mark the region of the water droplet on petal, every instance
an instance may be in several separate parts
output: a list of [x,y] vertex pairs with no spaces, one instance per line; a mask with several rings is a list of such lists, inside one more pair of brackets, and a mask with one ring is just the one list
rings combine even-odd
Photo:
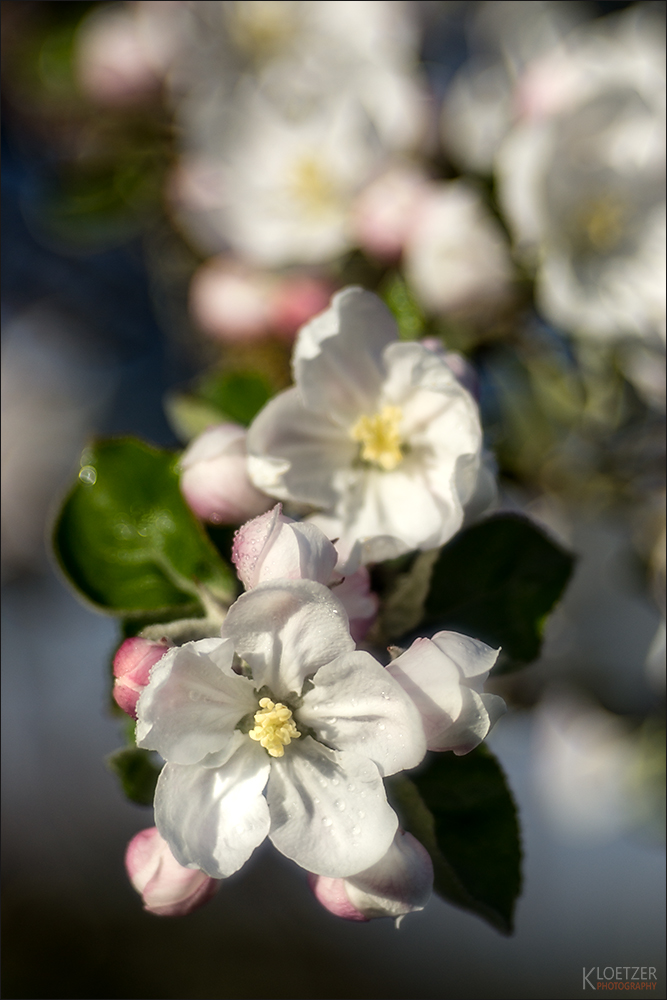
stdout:
[[336,808],[340,811],[344,811],[346,807],[346,805],[344,801],[339,799],[335,801],[335,803]]
[[353,836],[358,836],[361,832],[361,831],[360,827],[356,826],[354,826],[351,832]]
[[386,728],[385,724],[381,723],[379,723],[378,728],[380,731],[384,731]]
[[324,817],[322,820],[322,825],[327,828],[332,826],[332,820],[328,817]]

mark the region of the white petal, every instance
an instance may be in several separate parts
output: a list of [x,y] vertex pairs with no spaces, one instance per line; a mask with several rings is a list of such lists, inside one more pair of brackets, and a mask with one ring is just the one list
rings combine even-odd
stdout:
[[219,768],[205,768],[198,765],[183,766],[170,764],[165,765],[158,780],[155,799],[155,819],[158,829],[167,842],[177,861],[184,866],[194,865],[214,878],[225,878],[238,870],[267,835],[270,825],[268,804],[263,795],[270,769],[269,758],[261,747],[240,733],[235,733],[238,748],[224,766]]
[[476,692],[464,686],[461,690],[463,704],[458,718],[450,726],[443,726],[433,744],[429,743],[429,749],[440,751],[452,750],[456,755],[466,754],[476,747],[487,736],[492,724],[484,702],[483,698],[494,698],[504,706],[504,702],[496,696],[481,696]]
[[421,714],[429,749],[443,749],[442,742],[462,711],[464,699],[460,673],[453,662],[429,639],[419,637],[409,649],[387,666],[387,672],[399,683],[414,702]]
[[347,616],[341,603],[321,584],[308,580],[267,582],[240,597],[229,611],[222,628],[223,635],[232,639],[236,651],[251,667],[255,689],[267,685],[276,698],[286,698],[292,693],[300,694],[306,677],[311,676],[322,666],[340,654],[354,648],[354,643],[350,635]]
[[313,728],[317,738],[332,748],[351,751],[374,761],[384,776],[418,765],[427,750],[420,714],[414,703],[401,687],[368,652],[354,651],[341,656],[321,668],[313,678],[314,688],[304,696],[303,705],[298,711],[298,722]]
[[281,579],[310,579],[326,585],[330,580],[337,561],[337,554],[333,545],[322,531],[312,524],[294,522],[282,524],[260,568],[260,582]]
[[203,639],[170,649],[155,666],[137,704],[137,744],[144,748],[156,750],[169,762],[185,765],[198,763],[209,754],[223,751],[228,746],[236,725],[243,716],[256,709],[256,699],[252,682],[232,672],[233,644],[224,639]]
[[249,476],[257,488],[280,499],[295,500],[328,508],[334,505],[340,493],[340,470],[350,468],[358,448],[346,429],[335,423],[328,414],[312,412],[305,408],[298,390],[289,389],[273,398],[258,414],[248,431],[247,443]]
[[429,854],[419,841],[410,834],[399,829],[390,848],[384,857],[368,870],[350,878],[346,883],[347,895],[351,904],[367,918],[387,916],[398,917],[406,913],[423,909],[431,895],[433,883],[433,866]]
[[267,794],[271,816],[270,838],[278,850],[308,871],[332,877],[345,877],[366,869],[377,862],[388,850],[398,825],[397,817],[387,802],[383,784],[376,766],[371,761],[351,753],[336,753],[306,737],[289,747],[284,757],[273,761]]
[[432,636],[431,640],[457,667],[462,678],[466,678],[468,684],[481,694],[481,685],[487,678],[498,657],[500,649],[494,649],[483,642],[463,634],[449,631],[440,631]]
[[341,540],[349,545],[355,538],[364,541],[364,555],[370,562],[380,558],[389,558],[410,550],[434,548],[444,543],[460,526],[463,520],[463,512],[460,506],[448,510],[431,489],[418,462],[410,454],[398,469],[392,472],[370,469],[365,471],[363,487],[347,496],[344,508],[340,512],[344,528]]
[[385,304],[376,296],[359,288],[349,287],[334,296],[330,308],[312,320],[301,329],[295,347],[293,362],[295,379],[307,408],[315,413],[329,414],[347,426],[364,413],[374,412],[384,377],[383,349],[398,337],[395,319]]

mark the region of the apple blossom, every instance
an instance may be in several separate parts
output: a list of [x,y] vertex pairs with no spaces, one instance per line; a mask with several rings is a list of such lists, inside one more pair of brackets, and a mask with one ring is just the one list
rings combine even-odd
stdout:
[[155,823],[180,865],[195,866],[216,879],[230,875],[241,867],[267,835],[277,849],[309,871],[335,878],[351,876],[374,865],[387,851],[398,827],[397,817],[387,802],[381,777],[418,764],[425,752],[424,732],[418,710],[403,689],[369,653],[355,650],[342,604],[322,585],[308,579],[264,583],[240,597],[227,613],[220,638],[201,639],[170,650],[154,668],[138,703],[137,744],[156,751],[167,761],[158,780],[155,797]]
[[209,900],[219,888],[219,880],[214,879],[197,869],[182,866],[176,861],[167,844],[156,828],[152,827],[141,831],[134,836],[128,845],[125,857],[125,865],[132,885],[142,896],[145,910],[159,916],[179,916],[188,914]]
[[455,632],[440,631],[431,638],[417,638],[409,648],[390,663],[386,669],[411,697],[421,712],[428,749],[435,751],[452,751],[457,755],[465,754],[481,743],[495,723],[507,710],[502,697],[483,692],[483,686],[499,652],[480,641]]
[[122,643],[115,655],[113,663],[114,684],[113,689],[113,697],[119,707],[129,715],[136,719],[136,704],[140,694],[147,683],[152,666],[164,655],[170,644],[165,641],[153,641],[136,636],[127,639]]
[[257,487],[279,499],[311,504],[323,511],[313,519],[330,538],[340,538],[340,552],[346,557],[357,541],[364,542],[364,562],[391,557],[412,549],[429,549],[442,545],[462,526],[465,506],[472,501],[481,482],[482,436],[477,405],[440,355],[416,343],[399,343],[394,317],[378,297],[353,286],[333,296],[331,307],[300,329],[292,361],[297,386],[279,394],[261,410],[247,433],[249,475]]
[[216,523],[238,523],[267,509],[271,504],[271,499],[254,487],[247,474],[245,443],[246,431],[242,426],[231,423],[223,423],[209,428],[192,441],[181,457],[179,464],[181,469],[180,487],[188,505],[202,519]]
[[376,595],[370,591],[370,576],[367,569],[351,561],[342,569],[337,568],[338,556],[335,546],[316,525],[308,522],[298,522],[282,515],[282,504],[278,504],[272,510],[250,521],[237,530],[231,556],[239,577],[248,591],[262,582],[280,579],[311,579],[334,588],[348,615],[351,634],[356,642],[361,641],[377,616],[379,601]]
[[634,7],[617,18],[572,33],[563,47],[532,68],[531,77],[551,81],[548,97],[516,123],[501,146],[496,159],[499,198],[520,255],[536,269],[536,295],[539,308],[553,322],[578,335],[606,340],[628,336],[640,337],[657,348],[665,343],[665,128],[665,74],[664,19],[641,7]]
[[433,883],[433,866],[428,852],[411,834],[399,829],[390,848],[381,860],[365,871],[344,879],[335,879],[324,876],[309,874],[309,884],[319,902],[334,915],[353,921],[365,921],[379,917],[391,917],[396,919],[397,925],[405,914],[423,909],[430,897]]

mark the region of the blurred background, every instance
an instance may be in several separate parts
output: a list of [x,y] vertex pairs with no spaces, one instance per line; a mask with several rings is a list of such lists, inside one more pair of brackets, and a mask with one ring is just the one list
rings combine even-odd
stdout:
[[[582,994],[582,967],[653,966],[664,998],[665,400],[664,3],[517,2],[180,2],[94,3],[3,0],[3,119],[2,448],[4,995],[9,998],[441,998],[563,998]],[[188,392],[207,373],[241,375],[271,393],[289,384],[291,343],[300,324],[325,306],[332,291],[352,282],[377,290],[397,312],[403,337],[435,337],[458,358],[479,399],[488,444],[497,458],[501,509],[525,511],[578,556],[574,579],[547,626],[541,660],[494,685],[511,707],[489,738],[517,799],[524,835],[525,885],[511,939],[435,898],[395,930],[391,920],[349,925],[319,908],[299,870],[267,845],[200,912],[171,920],[144,914],[122,866],[126,843],[153,815],[125,800],[104,758],[123,742],[120,724],[109,708],[109,663],[120,640],[119,624],[81,604],[54,569],[48,541],[52,519],[91,437],[130,434],[177,449],[210,422],[210,412]]]

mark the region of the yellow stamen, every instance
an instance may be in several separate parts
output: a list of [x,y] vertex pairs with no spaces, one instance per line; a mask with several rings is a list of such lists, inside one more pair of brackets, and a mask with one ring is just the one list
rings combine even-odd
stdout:
[[332,177],[315,156],[306,155],[299,158],[292,166],[290,180],[290,188],[293,196],[308,212],[314,215],[323,215],[335,210],[338,204],[339,197],[336,185]]
[[402,418],[402,411],[398,406],[386,405],[374,416],[362,415],[351,430],[351,437],[361,444],[360,456],[363,461],[371,463],[386,471],[392,471],[399,465],[403,458],[399,425]]
[[292,711],[281,703],[275,703],[270,699],[265,697],[259,701],[260,710],[255,713],[254,720],[256,725],[248,734],[251,739],[260,742],[261,746],[266,749],[271,756],[281,758],[284,754],[284,746],[289,745],[291,740],[299,738],[301,734],[297,729],[292,717]]
[[582,212],[581,219],[585,233],[590,243],[597,249],[604,252],[612,250],[619,242],[623,236],[625,216],[624,206],[617,200],[609,196],[596,199]]

